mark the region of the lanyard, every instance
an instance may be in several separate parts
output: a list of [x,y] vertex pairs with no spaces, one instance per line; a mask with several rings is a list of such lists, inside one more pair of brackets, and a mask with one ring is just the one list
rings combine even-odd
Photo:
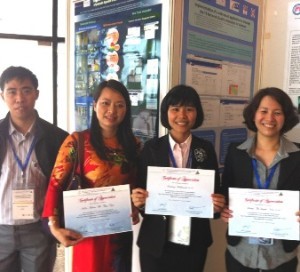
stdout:
[[18,156],[16,152],[16,150],[14,146],[12,141],[11,136],[8,138],[12,149],[14,157],[18,165],[21,170],[21,175],[24,182],[24,174],[29,162],[29,160],[33,151],[36,141],[36,139],[35,136],[31,144],[25,160],[24,165]]
[[[169,155],[171,162],[171,163],[174,168],[178,168],[177,164],[175,160],[175,158],[172,150],[170,144],[169,145]],[[189,152],[188,162],[187,160],[186,168],[190,168],[191,166],[191,162],[192,158],[191,153],[191,149]]]
[[256,180],[257,184],[259,189],[268,189],[270,185],[272,179],[274,175],[276,169],[278,165],[278,163],[271,167],[270,172],[267,178],[264,186],[262,185],[260,177],[258,172],[257,165],[257,161],[256,159],[252,159],[252,163]]

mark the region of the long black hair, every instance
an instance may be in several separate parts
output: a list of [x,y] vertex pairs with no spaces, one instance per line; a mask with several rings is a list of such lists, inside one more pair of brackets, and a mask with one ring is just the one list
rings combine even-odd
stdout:
[[[131,121],[131,104],[129,94],[127,89],[121,82],[111,79],[110,80],[101,82],[93,96],[95,104],[98,100],[104,88],[110,88],[116,91],[121,94],[125,101],[126,105],[126,112],[123,120],[120,124],[117,131],[117,137],[118,141],[124,150],[125,156],[128,162],[135,162],[137,157],[137,143],[134,135],[132,130]],[[108,160],[108,159],[105,153],[105,147],[103,139],[102,130],[99,124],[96,113],[93,111],[92,115],[90,131],[91,131],[91,143],[99,157],[104,160]]]

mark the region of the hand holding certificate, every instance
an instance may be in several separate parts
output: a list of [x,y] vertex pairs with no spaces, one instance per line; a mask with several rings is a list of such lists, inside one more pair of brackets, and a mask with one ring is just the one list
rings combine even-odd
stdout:
[[183,216],[205,218],[213,218],[213,205],[211,196],[214,191],[214,170],[191,169],[185,168],[157,167],[148,167],[147,188],[149,195],[146,201],[146,207],[145,212],[148,214],[153,214]]
[[124,232],[132,230],[132,226],[130,214],[131,214],[131,206],[129,185],[120,185],[118,186],[105,187],[97,188],[65,191],[63,192],[64,202],[65,222],[66,228],[74,230],[80,233],[84,237],[96,236]]
[[229,235],[252,237],[259,237],[292,240],[300,240],[299,223],[295,214],[299,209],[299,191],[273,190],[249,189],[229,188],[229,209],[233,211],[233,217],[229,219]]

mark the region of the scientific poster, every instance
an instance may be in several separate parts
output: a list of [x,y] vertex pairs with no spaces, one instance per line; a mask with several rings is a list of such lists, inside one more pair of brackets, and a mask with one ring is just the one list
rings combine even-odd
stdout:
[[220,166],[224,163],[224,157],[226,153],[226,149],[231,142],[242,142],[247,136],[247,131],[243,123],[242,113],[243,109],[253,95],[254,77],[256,53],[257,23],[259,10],[257,6],[246,1],[226,0],[184,0],[184,8],[181,65],[181,82],[194,87],[200,95],[204,111],[204,122],[202,127],[193,133],[199,136],[212,140],[218,154]]
[[161,1],[112,0],[108,1],[95,1],[80,1],[75,3],[75,92],[76,130],[83,130],[89,126],[93,108],[93,94],[99,83],[104,80],[114,79],[122,82],[129,89],[132,107],[132,120],[134,133],[144,141],[157,135],[157,114],[160,83],[161,22],[162,6]]
[[285,82],[287,92],[293,101],[294,105],[298,108],[298,112],[300,115],[300,1],[296,1],[288,4],[288,24],[287,30],[288,28],[287,49],[287,56]]

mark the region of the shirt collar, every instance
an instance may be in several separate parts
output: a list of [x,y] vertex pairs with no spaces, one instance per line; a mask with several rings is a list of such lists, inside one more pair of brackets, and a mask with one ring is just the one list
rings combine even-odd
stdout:
[[[9,136],[10,136],[16,133],[20,133],[15,127],[12,122],[10,118],[9,119],[9,125],[8,130]],[[36,120],[36,118],[34,121],[24,136],[24,137],[28,135],[34,134],[34,130],[35,126],[34,127]]]
[[[300,151],[300,149],[292,142],[287,139],[283,136],[280,139],[280,144],[279,149],[277,155],[281,158],[287,157],[289,156],[288,153],[290,153]],[[238,149],[242,150],[246,150],[249,155],[252,156],[253,156],[253,152],[252,151],[254,147],[256,141],[256,137],[255,136],[251,136],[253,137],[250,137],[244,142],[237,147]]]
[[[177,144],[179,143],[175,142],[170,133],[169,135],[169,141],[171,149],[174,150],[176,144]],[[189,148],[191,144],[192,138],[192,134],[190,134],[190,136],[182,143],[185,143],[187,146]]]

